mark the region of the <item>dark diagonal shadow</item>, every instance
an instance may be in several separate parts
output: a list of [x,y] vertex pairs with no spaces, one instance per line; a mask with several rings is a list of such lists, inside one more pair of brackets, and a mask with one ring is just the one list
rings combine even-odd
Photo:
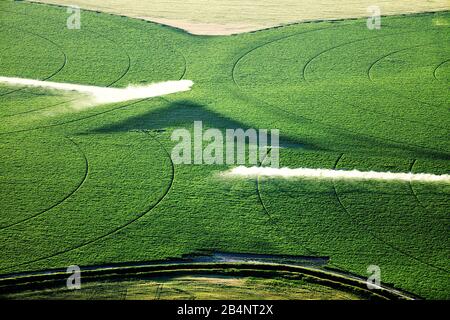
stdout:
[[[251,127],[241,122],[226,117],[213,111],[209,110],[204,106],[187,100],[182,100],[174,102],[167,102],[161,107],[139,115],[130,117],[122,121],[95,129],[90,133],[109,133],[124,132],[144,130],[152,130],[158,132],[170,131],[179,128],[192,128],[194,121],[202,121],[203,129],[215,128],[225,132],[226,129],[243,129],[244,131],[251,128]],[[318,146],[305,141],[301,141],[285,136],[280,131],[280,147],[299,148],[307,150],[326,150]],[[260,129],[269,129],[268,136],[270,136],[270,128],[253,128],[258,131]]]
[[[450,154],[429,149],[422,148],[411,145],[392,142],[384,139],[378,139],[333,128],[324,127],[305,119],[298,119],[298,125],[303,127],[310,132],[320,132],[322,138],[316,137],[312,134],[304,139],[286,135],[280,127],[280,147],[316,151],[339,152],[372,156],[401,157],[399,158],[412,157],[419,159],[448,159]],[[204,130],[210,128],[217,128],[224,132],[228,129],[241,129],[246,130],[252,128],[257,130],[273,128],[255,128],[250,125],[225,116],[210,109],[203,105],[187,100],[182,100],[171,102],[162,97],[161,106],[144,113],[110,124],[92,130],[87,133],[109,133],[148,130],[152,130],[157,132],[170,131],[179,128],[192,128],[194,121],[202,121]],[[266,112],[271,110],[261,110],[261,117],[263,121]]]

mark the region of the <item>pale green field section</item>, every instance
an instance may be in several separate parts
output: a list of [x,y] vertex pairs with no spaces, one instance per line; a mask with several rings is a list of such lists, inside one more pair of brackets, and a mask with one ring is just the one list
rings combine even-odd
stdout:
[[151,0],[130,1],[124,0],[106,0],[102,1],[80,0],[39,0],[35,2],[65,5],[76,5],[82,8],[117,14],[120,14],[136,18],[142,18],[180,28],[194,34],[222,35],[240,33],[262,29],[284,24],[309,20],[337,19],[369,16],[368,7],[373,6],[379,6],[382,15],[448,10],[450,6],[449,0],[437,0],[425,1],[417,0],[409,1],[387,0],[382,1],[364,0],[343,0],[339,1],[329,0],[282,0],[278,1],[264,0],[189,0],[185,1]]

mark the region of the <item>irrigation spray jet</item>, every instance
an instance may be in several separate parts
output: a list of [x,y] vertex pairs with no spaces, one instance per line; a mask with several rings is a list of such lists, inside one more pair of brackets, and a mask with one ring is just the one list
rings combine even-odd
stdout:
[[81,102],[90,105],[96,105],[121,102],[160,96],[180,92],[187,91],[191,89],[193,82],[189,80],[170,81],[150,84],[149,85],[139,86],[130,85],[125,88],[116,88],[92,86],[75,84],[44,81],[29,79],[9,77],[0,77],[0,83],[17,86],[34,87],[38,87],[51,90],[55,90],[69,92],[77,92],[88,97],[86,101]]
[[255,166],[251,167],[239,166],[224,173],[225,176],[246,177],[253,177],[290,178],[319,180],[356,180],[365,181],[369,180],[388,181],[399,181],[412,182],[410,181],[429,183],[441,183],[450,184],[450,175],[446,174],[438,175],[426,173],[404,173],[382,172],[370,171],[348,170],[315,169],[311,168],[281,168],[261,167]]

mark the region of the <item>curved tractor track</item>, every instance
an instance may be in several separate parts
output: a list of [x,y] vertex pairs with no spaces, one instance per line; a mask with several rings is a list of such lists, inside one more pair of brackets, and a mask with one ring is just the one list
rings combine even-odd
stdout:
[[43,215],[53,209],[59,206],[65,202],[76,193],[81,189],[88,177],[89,171],[89,162],[85,154],[81,148],[78,143],[76,143],[72,138],[64,137],[68,140],[76,147],[79,153],[83,157],[85,168],[82,178],[76,187],[62,199],[45,209],[31,216],[8,225],[0,227],[0,231],[16,226],[22,223],[26,222]]
[[[361,136],[366,137],[383,142],[393,143],[397,145],[406,145],[414,148],[441,153],[443,151],[427,146],[418,145],[408,142],[403,142],[393,139],[371,135],[371,134],[357,132],[351,129],[335,125],[295,113],[258,98],[254,97],[250,95],[251,98],[258,102],[287,114],[288,116],[296,118],[300,120],[307,120],[320,125],[321,126],[335,130],[342,131]],[[232,81],[243,94],[248,95],[245,89],[241,87],[236,79],[236,72],[239,62],[256,50],[266,46],[283,40],[289,38],[311,32],[319,32],[325,30],[336,28],[335,26],[331,27],[311,30],[275,39],[257,46],[249,50],[237,58],[235,62],[232,66],[231,77],[232,75]],[[301,76],[305,81],[309,82],[306,76],[306,70],[311,63],[320,56],[325,53],[349,44],[385,37],[402,34],[412,33],[417,31],[405,31],[399,33],[359,39],[348,42],[322,50],[308,60],[304,65],[301,72]],[[323,94],[337,101],[343,102],[355,108],[361,108],[343,100],[339,100],[335,96],[325,93]],[[364,107],[363,109],[373,113],[373,110]],[[344,24],[339,27],[350,26],[350,25]]]
[[[40,80],[45,81],[51,79],[63,70],[67,63],[67,55],[63,48],[55,42],[39,34],[14,26],[7,26],[7,28],[19,30],[20,32],[27,33],[36,37],[43,39],[49,43],[57,48],[62,53],[63,57],[63,63],[55,70],[49,75],[45,77],[40,79]],[[13,90],[0,94],[0,98],[1,97],[26,89],[24,88],[21,88]],[[0,23],[0,25],[5,25],[4,23]]]
[[[306,76],[306,71],[311,64],[311,63],[324,54],[351,44],[358,43],[371,40],[396,36],[404,34],[414,33],[418,31],[408,31],[404,32],[368,38],[364,38],[351,41],[347,42],[328,48],[314,56],[305,64],[301,74],[302,79],[306,81],[311,83]],[[373,111],[373,109],[351,103],[344,99],[339,99],[334,95],[324,94],[332,98],[337,101],[339,101],[351,106],[356,110],[360,109],[370,113],[376,115],[384,114],[385,116],[392,117],[392,115],[386,113]],[[374,66],[382,60],[390,55],[417,47],[424,46],[426,45],[419,45],[403,49],[394,51],[382,56],[382,57],[377,59],[371,64],[366,72],[369,80],[373,83],[373,79],[371,76],[371,71]],[[425,123],[405,117],[400,117],[396,116],[395,119],[425,126],[434,127],[439,129],[443,129],[447,130],[448,128]],[[401,95],[405,98],[422,104],[426,104],[415,99]],[[399,94],[396,92],[385,88],[383,89],[387,91],[392,93]],[[427,147],[416,145],[410,145],[420,148],[427,148]],[[374,136],[363,134],[372,138],[378,139],[379,138]],[[391,139],[392,142],[403,143],[395,140]]]
[[[259,176],[255,178],[255,186],[256,192],[258,199],[258,201],[262,208],[264,213],[267,215],[269,223],[271,224],[271,226],[275,228],[277,233],[287,240],[293,240],[295,243],[296,239],[292,238],[286,239],[287,237],[282,231],[279,227],[276,221],[274,220],[272,215],[266,205],[262,197],[262,195],[260,185],[260,180]],[[308,247],[304,244],[301,244],[301,248],[305,249],[306,254],[310,256],[318,256],[319,254]],[[270,153],[272,148],[268,148],[264,158],[258,163],[258,167],[263,165],[265,160]]]
[[439,81],[443,81],[443,80],[438,78],[437,75],[437,70],[444,65],[449,62],[450,62],[450,59],[447,59],[436,66],[433,72],[433,76],[435,80]]
[[[393,250],[416,261],[434,269],[450,274],[450,270],[445,269],[434,265],[417,257],[387,241],[373,232],[363,223],[357,219],[355,219],[348,209],[343,203],[341,199],[337,190],[335,181],[333,179],[333,186],[334,194],[340,207],[353,222],[355,224],[362,226],[371,237],[379,241]],[[341,154],[336,161],[332,170],[336,170],[340,161],[343,158],[344,154]]]
[[77,246],[64,250],[58,252],[53,254],[30,261],[10,266],[0,269],[0,271],[9,270],[13,268],[19,267],[42,261],[67,253],[83,248],[89,245],[104,239],[126,228],[141,219],[147,215],[163,201],[169,193],[173,185],[175,174],[175,169],[174,164],[171,158],[170,154],[162,143],[155,137],[149,134],[163,149],[170,160],[171,166],[171,174],[170,181],[167,187],[164,191],[162,195],[155,203],[151,205],[145,210],[135,218],[120,226],[115,228],[109,232],[93,239],[85,242]]
[[[379,63],[385,59],[395,54],[403,52],[422,47],[425,47],[433,43],[418,45],[417,45],[393,51],[381,57],[372,63],[367,71],[367,74],[368,78],[371,82],[375,82],[371,73],[372,73],[373,68]],[[409,97],[399,92],[385,88],[385,90],[394,94],[402,97],[411,101],[413,101],[423,105],[427,105],[435,107],[440,108],[441,106]],[[435,126],[418,122],[418,124],[430,126],[442,129],[447,129],[439,126]]]
[[[163,201],[171,189],[174,181],[175,169],[170,154],[162,143],[154,136],[149,134],[162,148],[169,158],[171,165],[171,175],[170,182],[163,194],[156,202],[135,218],[105,234],[95,238],[78,246],[44,257],[30,261],[0,269],[0,271],[31,264],[49,259],[87,246],[114,234],[124,229],[133,223],[138,221],[149,213]],[[33,131],[35,130],[51,128],[85,120],[119,110],[151,99],[152,98],[145,98],[127,103],[102,112],[65,122],[34,128],[0,133],[0,135],[13,134],[13,133]],[[33,216],[3,228],[4,229],[14,226],[42,215],[43,214],[63,203],[81,189],[88,176],[89,166],[87,158],[85,156],[86,166],[86,171],[84,177],[78,187],[60,202],[41,212]],[[110,41],[120,49],[127,56],[128,64],[120,76],[109,83],[108,87],[113,85],[125,77],[131,68],[131,57],[117,42],[97,32],[90,30],[87,31],[98,35]],[[187,71],[187,61],[185,56],[178,50],[173,49],[183,58],[184,64],[183,70],[179,80],[183,79]],[[77,99],[73,99],[68,101],[62,102],[39,109],[39,111],[48,108],[65,104],[73,101]],[[3,10],[2,11],[25,15],[31,17],[35,17],[34,15]],[[66,137],[74,143],[76,143],[71,139]]]
[[[120,105],[111,109],[86,116],[76,119],[59,123],[51,124],[38,127],[12,131],[4,132],[0,132],[0,136],[2,135],[6,135],[15,133],[26,132],[43,129],[47,129],[62,126],[73,123],[86,120],[109,113],[123,109],[140,103],[148,100],[152,98],[146,98],[144,99],[138,100],[127,103],[123,105]],[[110,41],[116,45],[126,55],[128,60],[128,64],[121,75],[106,86],[108,87],[112,86],[126,76],[130,69],[132,60],[130,56],[118,43],[111,39],[99,33],[89,30],[87,31],[98,35]],[[173,51],[180,55],[184,62],[183,70],[179,78],[180,81],[185,77],[187,70],[187,60],[183,53],[179,50],[172,46]],[[26,112],[27,113],[37,111],[42,111],[42,110],[58,106],[64,105],[68,103],[76,101],[76,99],[72,99],[67,101],[61,102],[44,107],[37,110]],[[36,16],[29,14],[21,13],[10,11],[2,10],[2,11],[24,15],[36,18]],[[134,29],[138,30],[135,26]]]
[[[121,74],[116,78],[106,85],[106,87],[111,87],[122,79],[127,75],[130,70],[131,66],[131,57],[125,49],[112,39],[104,35],[89,29],[85,27],[83,30],[98,36],[110,42],[115,46],[123,53],[127,60],[127,64]],[[41,108],[28,111],[8,116],[9,117],[25,114],[33,112],[40,111],[54,107],[64,105],[75,101],[78,99],[72,99],[65,101],[41,107]],[[48,80],[53,77],[57,74],[62,71],[67,61],[67,54],[64,52],[65,59],[64,64],[62,67],[49,77],[42,79],[43,81]],[[0,134],[6,134],[18,132],[23,132],[41,129],[50,127],[52,126],[43,126],[45,127],[40,127],[16,131],[1,133]],[[29,14],[14,12],[10,11],[0,10],[1,11],[17,14],[20,14],[31,17],[36,18],[36,16]],[[23,32],[27,32],[36,36],[40,37],[44,39],[46,38],[36,33],[33,33],[27,30],[21,29]],[[55,45],[62,49],[62,47],[53,41],[47,39],[49,41]],[[22,88],[20,89],[14,90],[8,93],[17,92],[26,88]]]

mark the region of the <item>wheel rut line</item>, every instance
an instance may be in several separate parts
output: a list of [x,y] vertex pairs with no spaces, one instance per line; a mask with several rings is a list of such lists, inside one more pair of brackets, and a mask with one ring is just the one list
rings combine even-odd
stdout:
[[[43,126],[35,128],[25,129],[21,130],[4,132],[0,132],[0,136],[5,135],[17,133],[27,132],[37,130],[52,128],[74,123],[80,121],[86,120],[109,113],[117,111],[151,99],[152,98],[147,98],[139,100],[117,107],[95,114],[65,122]],[[185,56],[182,52],[178,50],[172,45],[171,46],[175,52],[178,52],[184,61],[184,68],[182,74],[178,80],[182,80],[185,76],[187,72],[187,60]],[[57,106],[77,100],[78,99],[73,99],[68,101],[55,104],[44,108],[48,108]],[[117,79],[108,86],[112,86],[126,75],[122,75],[119,79]],[[127,52],[129,64],[127,73],[130,69],[131,65],[131,58]],[[23,14],[21,15],[32,16],[22,13],[12,12],[10,13]],[[137,28],[133,26],[134,30],[138,30]],[[40,111],[44,109],[40,109],[35,111]],[[98,35],[102,36],[101,34],[97,33]],[[3,11],[5,12],[9,12],[11,11]]]
[[183,71],[180,77],[179,76],[179,80],[182,80],[185,76],[187,73],[187,59],[183,52],[177,49],[172,45],[171,46],[173,51],[177,53],[182,57],[184,62],[184,66]]
[[[380,237],[370,230],[366,225],[361,223],[359,220],[354,218],[342,201],[337,190],[335,180],[332,181],[333,191],[334,195],[339,205],[344,212],[350,219],[353,223],[362,227],[363,227],[370,236],[378,241],[382,244],[387,246],[392,250],[397,252],[409,258],[425,265],[433,269],[438,270],[447,274],[450,274],[450,271],[422,260],[409,253],[408,252],[398,248],[387,241]],[[336,161],[332,170],[336,170],[339,163],[343,157],[343,152]]]
[[[408,51],[412,49],[422,47],[426,47],[434,43],[426,43],[428,44],[417,45],[397,50],[391,52],[387,54],[382,56],[372,63],[369,67],[367,71],[367,76],[370,81],[374,83],[376,82],[373,78],[371,74],[374,67],[379,63],[385,59],[389,57],[398,53]],[[387,88],[382,88],[385,90],[392,93],[400,96],[411,101],[413,101],[419,104],[421,104],[431,106],[437,108],[442,108],[442,106],[423,101],[413,98],[407,96],[398,92],[391,90]],[[422,124],[420,121],[416,123],[420,124],[441,129],[447,129],[442,127],[429,124]]]
[[374,67],[376,65],[382,61],[383,60],[390,56],[401,52],[410,50],[414,48],[423,47],[428,45],[430,44],[425,44],[421,45],[417,45],[401,49],[390,52],[378,58],[373,62],[372,62],[367,70],[367,76],[370,81],[374,81],[374,80],[371,74]]
[[89,162],[84,152],[78,144],[72,139],[66,136],[65,138],[69,140],[76,147],[83,158],[85,166],[85,171],[83,176],[81,180],[75,189],[74,189],[67,195],[61,200],[36,214],[9,225],[0,227],[0,231],[16,226],[20,224],[31,220],[35,218],[39,217],[53,209],[60,206],[75,194],[82,188],[88,177],[89,171]]
[[148,132],[148,136],[152,137],[154,140],[156,142],[160,145],[167,155],[170,161],[171,165],[171,174],[170,181],[166,189],[163,194],[158,200],[139,215],[133,219],[124,224],[120,226],[115,228],[109,232],[77,246],[55,253],[51,255],[22,263],[10,266],[0,269],[0,271],[6,270],[39,262],[64,254],[83,248],[105,238],[106,238],[126,228],[132,224],[138,221],[149,213],[161,203],[167,196],[172,188],[174,182],[175,172],[175,167],[173,162],[169,153],[163,144],[159,140],[149,133]]
[[437,70],[446,63],[450,61],[450,59],[448,59],[442,62],[438,65],[435,68],[433,72],[433,75],[434,79],[440,82],[442,82],[442,80],[438,78],[437,77]]
[[[432,148],[398,141],[391,139],[374,136],[367,134],[362,134],[343,127],[332,125],[325,122],[321,121],[308,117],[296,114],[296,113],[286,110],[270,103],[264,100],[262,100],[250,95],[251,98],[259,103],[281,111],[286,114],[302,120],[306,120],[324,127],[329,129],[346,132],[359,135],[383,142],[393,143],[396,145],[406,145],[410,147],[417,148],[422,150],[431,151],[435,152],[442,153],[442,150]],[[247,96],[247,94],[238,83],[235,78],[235,69],[237,65],[238,60],[234,65],[231,74],[233,82],[242,93]],[[283,40],[283,38],[279,39],[276,39],[266,44],[270,44],[277,41]],[[265,44],[262,44],[256,48],[249,51],[251,52],[265,45]],[[398,33],[396,35],[405,33],[418,32],[416,31],[410,31],[406,32]],[[249,53],[249,52],[241,56],[239,60]],[[336,100],[333,96],[327,95],[329,97]],[[344,26],[351,26],[351,24],[347,24]],[[310,30],[313,31],[317,31],[320,29]],[[325,28],[323,29],[332,29],[330,28]],[[294,34],[289,36],[295,36]],[[360,39],[361,41],[366,39]]]
[[234,84],[240,88],[240,86],[236,80],[235,75],[237,66],[245,57],[258,49],[274,43],[280,41],[293,37],[313,32],[317,32],[327,30],[339,28],[353,25],[350,23],[346,24],[343,24],[336,26],[327,27],[314,29],[295,33],[285,36],[278,37],[275,39],[267,41],[250,49],[240,56],[237,57],[237,59],[232,66],[231,72],[231,76],[234,83]]
[[[39,38],[43,39],[59,49],[60,53],[62,53],[63,57],[64,57],[62,65],[57,68],[53,73],[41,79],[43,81],[49,80],[50,79],[55,76],[62,71],[67,64],[67,55],[66,53],[60,45],[53,41],[37,33],[32,32],[28,30],[14,26],[8,26],[6,25],[7,28],[14,29],[18,30],[24,33],[27,33]],[[27,87],[23,87],[23,88],[16,89],[5,93],[0,94],[0,98],[1,97],[17,92],[24,90]],[[0,119],[5,117],[14,116],[12,115],[8,115],[10,116],[6,116],[0,117]],[[5,24],[0,22],[0,26],[1,25],[5,26]]]
[[[262,198],[262,196],[260,188],[260,181],[259,176],[255,179],[257,198],[258,196],[258,201],[260,204],[265,214],[267,215],[268,219],[277,230],[274,231],[278,233],[280,233],[286,240],[286,236],[283,233],[279,228],[278,224],[274,220],[270,212],[266,206]],[[315,252],[302,243],[301,247],[305,250],[308,255],[313,256],[317,256],[318,254],[319,253]],[[257,166],[261,166],[264,162],[267,157],[270,153],[272,149],[273,148],[268,148],[268,150],[265,155],[263,159]]]
[[[307,61],[302,70],[301,76],[304,81],[311,83],[306,77],[306,71],[309,66],[315,60],[322,55],[333,50],[344,47],[348,45],[360,42],[387,37],[419,32],[420,31],[407,31],[403,32],[385,35],[359,39],[339,44],[339,45],[328,48],[317,54]],[[393,116],[383,112],[376,112],[369,108],[354,104],[343,99],[340,99],[335,96],[325,93],[323,94],[335,100],[349,105],[355,108],[356,110],[361,109],[369,112],[374,115],[378,115],[383,114],[387,116],[392,117]],[[419,124],[425,126],[430,127],[441,130],[449,130],[445,127],[437,126],[436,125],[423,123],[419,121],[408,119],[410,118],[400,117],[397,116],[393,118],[400,119],[403,121],[407,121],[414,124]],[[425,46],[429,44],[419,45],[408,48],[395,51],[388,54],[378,59],[370,65],[369,69],[367,72],[369,78],[371,82],[375,82],[371,79],[370,72],[371,68],[377,63],[384,58],[392,54],[403,51],[408,50],[415,47]],[[435,105],[427,103],[399,94],[399,95],[408,100],[416,102],[420,104],[427,104],[435,107],[439,107]],[[393,93],[398,94],[398,93],[388,89],[383,89]]]
[[307,81],[306,74],[306,70],[312,62],[322,55],[326,53],[345,46],[356,43],[360,42],[369,41],[374,39],[378,39],[388,37],[396,36],[411,33],[415,33],[420,31],[404,31],[402,32],[394,33],[377,36],[362,38],[357,39],[347,42],[341,43],[335,46],[330,47],[319,52],[308,60],[304,66],[303,66],[301,74],[303,80]]
[[[368,134],[357,133],[343,127],[340,127],[328,124],[324,122],[301,116],[301,118],[309,120],[327,127],[351,133],[360,135],[374,139],[379,141],[383,141],[400,145],[406,145],[410,147],[441,153],[444,151],[440,150],[424,146],[412,144],[407,142],[402,142],[392,139],[379,137]],[[381,36],[376,37],[359,39],[348,43],[341,44],[337,46],[327,49],[319,53],[313,57],[307,62],[302,70],[302,78],[307,82],[312,83],[305,77],[307,66],[311,64],[311,62],[323,54],[334,49],[359,41],[365,41],[377,38],[399,35],[407,33],[413,33],[419,31],[409,31],[405,32]],[[339,99],[334,96],[325,93],[323,94],[335,100],[349,105],[357,109],[363,109],[368,111],[375,115],[379,114],[370,109],[360,107],[341,99]],[[271,105],[271,106],[290,114],[298,117],[296,114],[275,106]],[[423,124],[415,121],[407,120],[408,122]],[[426,125],[428,126],[435,127],[441,129],[447,129],[431,125]]]
[[[131,58],[127,51],[114,40],[108,37],[101,33],[85,28],[90,33],[101,37],[111,43],[121,51],[126,57],[127,61],[127,65],[120,75],[110,83],[105,86],[109,88],[121,80],[127,75],[131,68]],[[3,118],[16,116],[34,112],[38,112],[49,108],[66,104],[72,102],[79,100],[77,99],[71,99],[66,101],[36,109],[4,117],[0,117],[0,119]],[[65,57],[64,66],[56,73],[47,78],[43,79],[43,81],[47,80],[54,76],[61,71],[67,62],[67,54],[63,51]],[[11,11],[0,10],[0,11],[23,15],[31,17],[36,18],[36,16],[28,14],[15,12]],[[48,42],[49,41],[59,48],[61,48],[61,46],[47,38]],[[46,39],[40,35],[36,33],[31,33],[39,37]],[[34,128],[32,129],[28,129],[25,131],[30,131],[33,130],[41,128]],[[26,88],[22,88],[20,89],[14,90],[14,92],[19,91]],[[29,32],[30,31],[21,29],[25,32]],[[0,135],[6,134],[8,133],[0,133]],[[11,28],[17,28],[16,26]]]

